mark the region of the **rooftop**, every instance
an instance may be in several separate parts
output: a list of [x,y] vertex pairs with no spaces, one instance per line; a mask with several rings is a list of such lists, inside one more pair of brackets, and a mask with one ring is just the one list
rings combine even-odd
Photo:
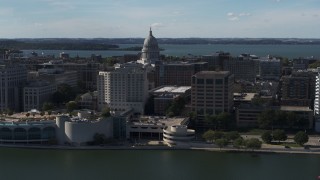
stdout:
[[280,110],[285,111],[299,111],[310,112],[314,112],[307,106],[282,106],[281,105]]
[[190,87],[192,86],[162,86],[153,90],[151,90],[151,92],[159,94],[157,93],[184,93],[192,88]]

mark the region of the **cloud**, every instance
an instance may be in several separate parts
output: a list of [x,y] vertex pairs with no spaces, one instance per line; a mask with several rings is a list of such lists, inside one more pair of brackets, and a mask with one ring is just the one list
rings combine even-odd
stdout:
[[155,23],[151,24],[151,27],[155,29],[158,29],[164,27],[164,24],[162,23]]
[[231,21],[236,21],[240,20],[240,17],[251,16],[251,13],[248,13],[244,12],[237,14],[232,12],[228,12],[230,13],[227,13],[228,20]]

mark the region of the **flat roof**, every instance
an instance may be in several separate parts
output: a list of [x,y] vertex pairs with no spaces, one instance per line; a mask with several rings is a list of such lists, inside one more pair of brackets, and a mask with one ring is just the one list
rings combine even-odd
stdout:
[[151,125],[161,125],[168,126],[177,125],[181,125],[181,123],[187,118],[179,118],[175,117],[171,118],[168,118],[164,116],[143,116],[139,117],[138,121],[132,121],[131,124],[134,125],[142,125],[146,126]]
[[165,86],[161,87],[150,92],[157,93],[184,93],[188,90],[191,89],[191,86]]
[[280,110],[287,111],[299,111],[310,112],[314,112],[307,106],[280,106]]
[[234,95],[234,100],[241,101],[251,101],[254,97],[256,94],[257,93],[233,93]]

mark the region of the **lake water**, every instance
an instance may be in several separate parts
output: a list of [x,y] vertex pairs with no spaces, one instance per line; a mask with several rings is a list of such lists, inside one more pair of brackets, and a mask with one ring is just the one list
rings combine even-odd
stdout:
[[179,150],[175,151],[161,150],[139,150],[135,151],[123,150],[48,150],[26,149],[0,148],[0,178],[4,180],[36,179],[55,180],[114,180],[125,180],[129,179],[136,180],[161,180],[165,179],[180,180],[201,180],[205,179],[224,180],[281,180],[285,179],[292,180],[309,180],[316,179],[320,172],[320,155],[314,155],[273,154],[258,154],[254,155],[247,153],[227,153]]
[[[253,54],[260,56],[275,55],[280,56],[287,57],[291,59],[301,57],[312,57],[320,58],[320,45],[239,45],[229,44],[225,45],[221,44],[214,44],[202,45],[204,44],[196,45],[181,45],[163,44],[158,45],[165,50],[160,52],[161,54],[173,56],[187,56],[188,54],[197,55],[195,56],[212,54],[217,51],[221,51],[230,52],[234,56],[244,53],[248,53]],[[55,55],[57,58],[61,52],[69,53],[71,57],[75,57],[78,55],[81,57],[89,57],[93,54],[102,55],[102,57],[119,56],[126,54],[135,54],[139,51],[116,51],[112,50],[104,51],[88,51],[66,50],[24,50],[24,54],[28,56],[33,51],[38,52],[39,56],[43,53],[45,55]],[[120,44],[119,46],[122,48],[137,46],[142,46],[142,44]]]

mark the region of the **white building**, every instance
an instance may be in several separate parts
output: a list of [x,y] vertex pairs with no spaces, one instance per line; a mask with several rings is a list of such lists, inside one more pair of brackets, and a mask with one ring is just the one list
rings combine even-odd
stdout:
[[109,107],[111,111],[115,113],[128,111],[133,108],[134,112],[144,114],[144,106],[146,101],[148,97],[148,85],[147,72],[143,65],[135,62],[130,62],[116,66],[114,70],[109,72],[99,72],[98,79],[98,106],[101,111],[105,107]]
[[315,130],[316,132],[320,132],[320,105],[319,107],[320,103],[320,67],[317,68],[318,72],[318,75],[316,77],[315,87],[315,91],[314,108],[315,124]]
[[187,143],[194,139],[195,137],[195,130],[189,129],[188,129],[186,125],[172,125],[174,126],[169,126],[164,129],[163,130],[163,141],[169,144],[174,144]]
[[57,91],[57,85],[42,81],[37,81],[39,82],[34,82],[30,84],[23,88],[23,103],[24,111],[26,112],[32,109],[42,110],[41,109],[42,107],[44,102],[50,101],[50,99],[51,95]]
[[21,96],[23,85],[26,83],[27,79],[27,70],[25,66],[17,64],[0,64],[0,111],[3,111],[7,109],[13,110],[18,112],[23,108],[20,106],[22,103],[22,96]]
[[156,39],[152,34],[151,27],[150,30],[149,35],[145,38],[142,51],[141,58],[138,62],[139,63],[146,65],[146,64],[150,64],[154,65],[156,61],[159,61],[160,59],[160,51],[158,45],[158,43]]

